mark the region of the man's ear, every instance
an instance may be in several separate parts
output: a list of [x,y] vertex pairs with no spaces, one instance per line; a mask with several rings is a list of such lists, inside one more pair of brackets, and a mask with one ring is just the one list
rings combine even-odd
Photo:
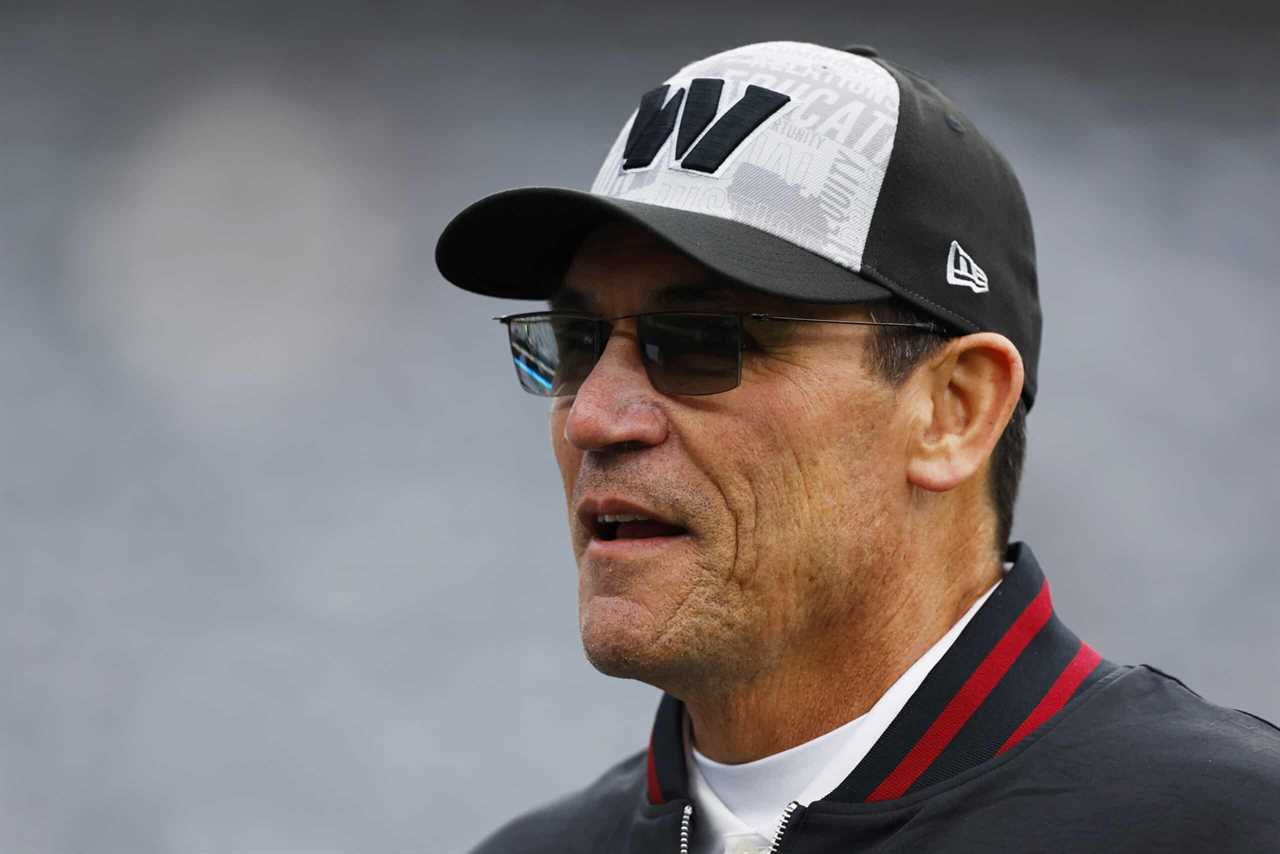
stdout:
[[949,491],[967,480],[982,468],[1002,434],[1021,395],[1025,371],[1019,352],[1009,339],[997,333],[983,332],[952,339],[942,350],[924,364],[909,381],[920,386],[912,398],[919,411],[913,413],[915,425],[908,450],[907,480],[914,485],[933,492]]

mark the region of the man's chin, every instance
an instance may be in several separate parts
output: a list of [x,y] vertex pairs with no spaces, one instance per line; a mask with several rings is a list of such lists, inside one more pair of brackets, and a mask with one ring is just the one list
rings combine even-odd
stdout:
[[595,668],[606,675],[650,682],[672,667],[674,662],[669,661],[670,651],[662,649],[660,628],[651,612],[636,602],[619,597],[596,597],[584,608],[580,621],[581,637],[586,657]]

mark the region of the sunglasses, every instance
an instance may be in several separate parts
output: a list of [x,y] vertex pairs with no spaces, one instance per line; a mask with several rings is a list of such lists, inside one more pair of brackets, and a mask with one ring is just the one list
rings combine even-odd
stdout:
[[508,328],[511,352],[520,386],[528,393],[546,397],[575,395],[603,352],[615,321],[634,318],[639,349],[648,380],[657,391],[671,395],[706,395],[729,391],[741,383],[742,353],[751,339],[744,331],[744,321],[804,322],[904,328],[944,334],[935,324],[806,318],[757,313],[653,312],[606,318],[578,312],[543,311],[494,317]]

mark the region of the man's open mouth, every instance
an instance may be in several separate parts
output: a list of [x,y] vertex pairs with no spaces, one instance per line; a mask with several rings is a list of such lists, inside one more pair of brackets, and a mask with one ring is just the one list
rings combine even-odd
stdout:
[[604,541],[623,539],[635,539],[676,536],[688,533],[687,529],[657,520],[634,514],[612,514],[595,517],[594,534],[597,539]]

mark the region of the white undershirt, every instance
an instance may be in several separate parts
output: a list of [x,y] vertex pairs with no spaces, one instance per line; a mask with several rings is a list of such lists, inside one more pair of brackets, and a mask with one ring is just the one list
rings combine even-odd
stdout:
[[969,608],[953,627],[914,662],[865,714],[815,739],[756,761],[733,765],[716,762],[702,755],[691,743],[687,714],[684,723],[684,740],[690,791],[695,807],[693,854],[754,854],[768,851],[785,807],[793,800],[807,805],[828,795],[854,770],[998,585],[998,581]]

